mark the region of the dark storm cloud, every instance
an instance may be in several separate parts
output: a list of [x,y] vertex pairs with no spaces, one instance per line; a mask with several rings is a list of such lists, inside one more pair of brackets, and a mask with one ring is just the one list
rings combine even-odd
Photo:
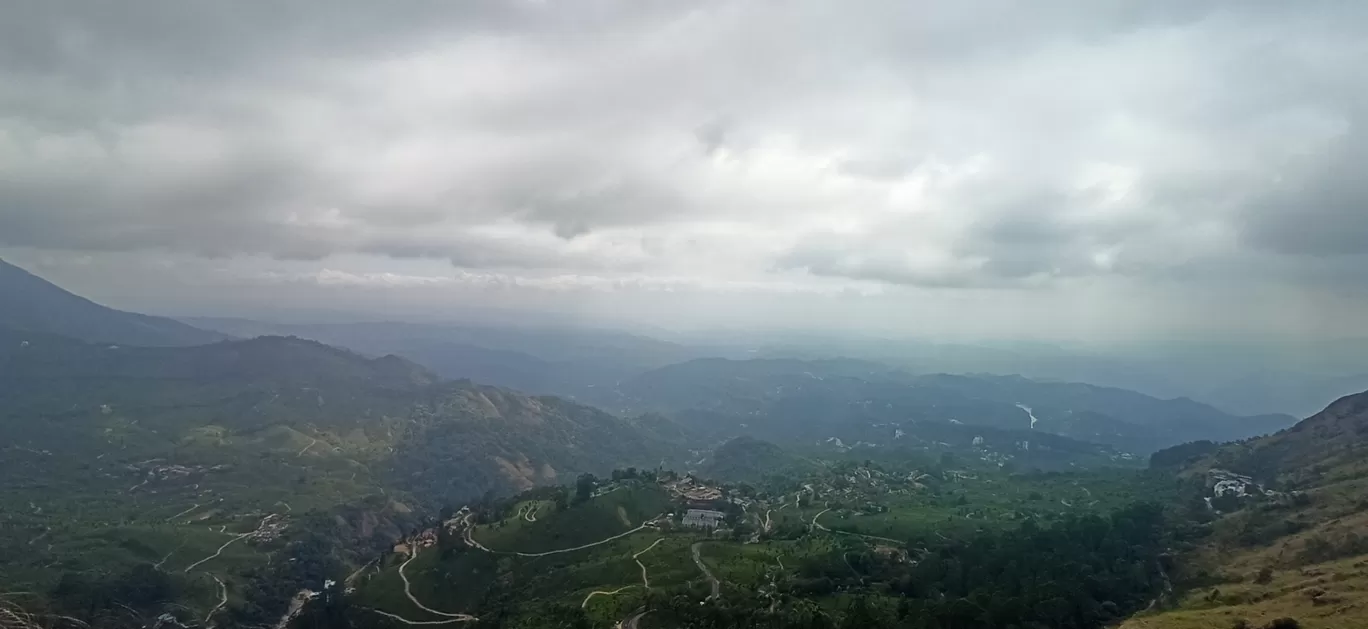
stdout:
[[1365,118],[1356,118],[1355,126],[1347,130],[1321,152],[1304,157],[1289,166],[1261,197],[1255,200],[1244,216],[1244,234],[1252,245],[1277,253],[1296,256],[1327,257],[1368,254],[1368,179],[1365,175],[1365,167],[1368,163],[1368,132],[1362,125],[1368,123]]

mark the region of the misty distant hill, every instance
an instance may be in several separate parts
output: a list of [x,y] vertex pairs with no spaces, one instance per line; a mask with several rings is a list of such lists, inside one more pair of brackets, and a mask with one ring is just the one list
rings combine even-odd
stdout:
[[[945,375],[916,376],[861,361],[734,360],[708,359],[673,365],[642,374],[621,383],[616,391],[635,409],[677,413],[682,417],[705,418],[714,430],[726,418],[753,431],[762,426],[792,435],[861,430],[880,426],[886,441],[908,437],[932,423],[1000,429],[1029,434],[1053,434],[1142,454],[1193,440],[1231,441],[1274,432],[1292,425],[1296,419],[1286,415],[1236,416],[1186,398],[1163,400],[1132,391],[1077,383],[1043,382],[1017,376]],[[775,434],[755,435],[775,439]]]
[[187,323],[239,337],[274,336],[297,336],[375,356],[393,354],[415,361],[444,378],[462,378],[530,393],[557,395],[610,406],[612,399],[599,394],[618,381],[658,367],[699,357],[699,350],[673,343],[623,332],[587,329],[507,327],[381,322],[318,324],[281,324],[234,318],[187,318]]
[[225,334],[204,330],[172,319],[114,310],[73,294],[23,269],[0,260],[0,326],[19,331],[55,334],[92,342],[126,345],[155,346],[182,346],[212,343],[230,338]]
[[10,330],[0,330],[0,366],[7,374],[1,382],[31,382],[40,387],[41,383],[64,379],[140,381],[159,381],[169,387],[182,382],[228,384],[253,383],[287,383],[302,385],[325,383],[333,385],[402,388],[435,383],[438,378],[416,364],[394,356],[369,359],[348,351],[312,341],[290,337],[268,337],[184,347],[114,347],[93,344],[54,335],[33,336]]

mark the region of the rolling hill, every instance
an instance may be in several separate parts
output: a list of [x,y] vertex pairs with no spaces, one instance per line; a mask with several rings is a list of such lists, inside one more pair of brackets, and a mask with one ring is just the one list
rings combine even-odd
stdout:
[[755,482],[770,476],[800,477],[818,466],[815,462],[785,451],[775,444],[744,436],[732,439],[715,449],[696,473],[704,478],[733,482]]
[[[58,610],[79,611],[84,618],[124,608],[102,608],[131,582],[151,578],[178,593],[157,595],[209,612],[223,582],[233,603],[223,610],[239,624],[273,623],[302,583],[320,583],[320,567],[348,563],[389,545],[413,521],[445,505],[567,481],[582,473],[605,474],[617,466],[653,467],[674,458],[679,448],[634,422],[558,398],[532,396],[464,381],[442,381],[418,365],[393,357],[371,358],[299,338],[269,337],[188,347],[111,347],[52,335],[0,332],[0,581],[11,588],[44,593]],[[160,599],[152,597],[145,608],[153,619]],[[78,575],[107,575],[94,581]]]
[[5,296],[0,306],[0,326],[21,332],[54,334],[97,343],[150,346],[182,346],[212,343],[230,338],[225,334],[203,330],[169,318],[150,316],[111,309],[66,291],[51,283],[18,267],[0,260],[0,295]]
[[556,395],[602,405],[613,400],[595,395],[618,381],[667,364],[698,357],[699,350],[633,334],[592,329],[380,322],[317,324],[282,324],[230,318],[186,318],[187,323],[239,337],[272,336],[294,336],[310,339],[370,355],[395,354],[417,362],[448,379],[465,379],[537,394]]

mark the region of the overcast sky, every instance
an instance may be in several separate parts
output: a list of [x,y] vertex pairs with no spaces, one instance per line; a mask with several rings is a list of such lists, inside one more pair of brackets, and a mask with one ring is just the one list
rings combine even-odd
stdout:
[[0,7],[0,256],[111,305],[157,312],[251,314],[306,307],[436,319],[473,305],[522,309],[585,320],[636,321],[679,327],[774,325],[965,337],[1100,338],[1212,332],[1322,336],[1357,334],[1368,309],[1368,3],[1158,0],[914,1],[443,0],[121,1],[15,0]]

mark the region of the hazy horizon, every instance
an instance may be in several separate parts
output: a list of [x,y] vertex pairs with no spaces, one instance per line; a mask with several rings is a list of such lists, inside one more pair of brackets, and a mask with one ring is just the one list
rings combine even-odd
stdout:
[[1316,11],[1285,3],[1089,2],[1008,3],[690,4],[604,1],[575,6],[534,2],[374,4],[303,2],[284,13],[253,5],[123,3],[117,11],[44,2],[14,9],[0,37],[0,255],[102,304],[171,315],[265,316],[293,312],[357,312],[398,320],[440,320],[479,310],[513,312],[570,324],[683,330],[776,330],[966,342],[1015,340],[1114,346],[1186,340],[1308,346],[1368,335],[1360,324],[1368,308],[1368,183],[1355,174],[1364,150],[1365,97],[1355,77],[1368,57],[1360,27],[1368,7],[1346,3]]

